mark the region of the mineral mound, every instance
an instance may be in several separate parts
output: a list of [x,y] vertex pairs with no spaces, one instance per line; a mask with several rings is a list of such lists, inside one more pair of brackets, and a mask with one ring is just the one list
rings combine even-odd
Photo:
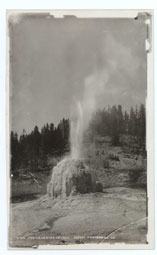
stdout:
[[85,163],[81,160],[75,159],[64,159],[56,165],[53,169],[51,180],[50,182],[47,186],[47,192],[49,196],[54,198],[60,196],[64,196],[64,197],[72,195],[76,195],[77,193],[81,193],[83,194],[96,191],[96,179],[93,173],[89,170],[88,166],[84,164]]

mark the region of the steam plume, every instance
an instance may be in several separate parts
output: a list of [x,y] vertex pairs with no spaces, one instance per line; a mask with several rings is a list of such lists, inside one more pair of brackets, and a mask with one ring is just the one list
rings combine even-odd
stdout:
[[75,99],[74,102],[72,115],[70,125],[70,133],[71,153],[71,157],[77,159],[83,156],[81,154],[82,148],[83,136],[86,129],[87,129],[93,113],[97,107],[100,97],[104,94],[105,88],[108,78],[106,71],[104,69],[100,71],[96,71],[85,79],[84,84],[84,88],[83,95],[81,99]]

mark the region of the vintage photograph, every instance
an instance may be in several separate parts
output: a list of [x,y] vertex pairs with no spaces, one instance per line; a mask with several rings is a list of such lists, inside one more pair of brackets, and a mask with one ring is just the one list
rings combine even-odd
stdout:
[[74,244],[78,246],[86,244],[103,244],[104,249],[110,244],[113,250],[116,244],[137,245],[149,245],[148,234],[148,217],[150,212],[148,205],[147,144],[147,107],[146,103],[147,95],[147,55],[150,49],[148,38],[151,15],[145,11],[134,17],[79,17],[72,15],[55,16],[52,12],[21,12],[8,12],[8,46],[9,112],[9,208],[8,245],[12,248],[29,248],[47,245],[69,246]]

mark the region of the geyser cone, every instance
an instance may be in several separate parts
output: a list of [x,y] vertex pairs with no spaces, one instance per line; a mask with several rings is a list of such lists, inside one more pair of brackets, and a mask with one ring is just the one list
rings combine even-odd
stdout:
[[95,192],[96,188],[96,180],[94,175],[90,172],[89,168],[85,165],[83,161],[78,159],[65,159],[58,163],[53,169],[52,177],[50,182],[48,185],[48,193],[50,197],[65,196],[74,195],[78,193],[82,193],[83,194],[91,192]]

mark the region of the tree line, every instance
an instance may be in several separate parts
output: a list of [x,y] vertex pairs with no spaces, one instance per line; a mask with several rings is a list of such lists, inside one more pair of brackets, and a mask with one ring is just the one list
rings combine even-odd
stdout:
[[113,145],[119,145],[120,141],[120,138],[119,140],[121,134],[126,134],[131,135],[137,138],[139,144],[145,144],[146,128],[146,117],[145,108],[144,104],[141,104],[140,107],[131,108],[129,112],[123,110],[121,105],[105,108],[102,110],[99,109],[94,115],[90,124],[90,131],[92,135],[92,136],[97,134],[98,135],[105,136],[107,135],[112,137],[112,141]]
[[28,167],[32,172],[36,169],[43,168],[47,165],[47,157],[49,154],[53,155],[57,154],[58,155],[62,155],[65,150],[69,150],[69,129],[70,131],[69,123],[69,119],[62,119],[56,128],[53,123],[48,124],[48,123],[41,128],[41,132],[36,125],[31,133],[27,134],[25,130],[23,130],[22,135],[18,136],[16,132],[11,131],[11,169],[12,171],[16,170],[20,168],[24,168]]
[[[18,137],[18,133],[11,131],[11,137],[10,135],[11,143],[11,171],[16,172],[17,169],[24,168],[28,168],[32,171],[38,170],[44,168],[47,164],[47,159],[48,155],[61,155],[66,152],[70,150],[69,139],[70,127],[70,123],[69,119],[63,119],[56,128],[53,123],[47,124],[42,127],[40,131],[36,125],[32,132],[28,134],[23,130],[22,134]],[[129,135],[137,137],[140,146],[145,146],[146,126],[145,106],[141,103],[140,107],[131,108],[129,112],[123,110],[121,105],[109,107],[95,112],[89,126],[90,134],[92,138],[96,135],[104,136],[108,135],[108,136],[112,137],[112,141],[113,145],[119,145],[120,141],[120,135],[123,134]]]

